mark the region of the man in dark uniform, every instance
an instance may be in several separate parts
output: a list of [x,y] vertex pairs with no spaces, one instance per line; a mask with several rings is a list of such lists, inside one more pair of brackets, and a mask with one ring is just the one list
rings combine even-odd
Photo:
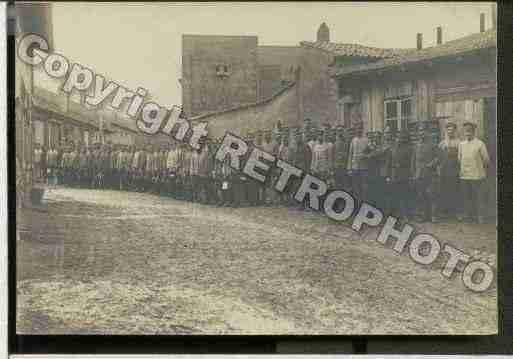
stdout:
[[146,164],[146,154],[144,150],[143,146],[138,146],[134,154],[133,161],[133,167],[134,189],[139,192],[143,190],[144,186],[144,180]]
[[216,149],[213,142],[211,137],[204,137],[203,139],[206,153],[202,170],[203,176],[202,178],[203,182],[204,204],[215,204],[216,202],[214,180],[214,171],[215,161]]
[[155,145],[153,149],[153,154],[154,162],[152,178],[152,191],[157,194],[160,193],[160,182],[161,160],[161,152],[160,147],[159,145]]
[[45,183],[47,180],[48,168],[47,159],[47,155],[48,151],[46,147],[44,145],[42,146],[41,147],[41,159],[40,163],[41,173],[41,178]]
[[159,176],[158,174],[159,180],[159,192],[162,196],[166,191],[166,168],[168,152],[168,148],[164,145],[162,145],[160,149],[159,158],[160,156],[160,163]]
[[448,217],[457,217],[461,215],[461,197],[459,175],[458,148],[460,142],[456,135],[457,127],[455,123],[449,122],[446,126],[446,138],[438,145],[439,169],[439,181],[438,201],[437,208]]
[[87,181],[87,175],[89,164],[89,160],[86,146],[83,146],[80,150],[78,157],[78,184],[80,187],[84,187],[86,185]]
[[79,141],[77,145],[77,146],[74,147],[71,153],[70,159],[71,175],[71,182],[72,186],[78,186],[79,184],[79,175],[80,167],[79,158],[81,147],[81,145]]
[[136,146],[133,144],[129,147],[126,162],[127,160],[127,186],[128,190],[133,191],[135,190],[136,168],[135,159],[134,161],[136,150]]
[[68,153],[69,152],[68,145],[62,145],[60,148],[58,159],[59,175],[59,183],[62,183],[63,185],[67,185],[67,169]]
[[185,179],[184,178],[184,151],[185,145],[181,142],[176,144],[176,176],[175,187],[174,198],[179,199],[183,199],[184,197]]
[[407,221],[410,214],[409,207],[410,203],[409,202],[411,194],[410,182],[411,172],[412,150],[409,141],[409,134],[407,130],[401,130],[398,141],[392,151],[390,166],[391,179],[390,180],[392,192],[392,204],[394,211],[406,221]]
[[382,159],[381,135],[379,131],[366,134],[369,139],[369,153],[367,158],[368,166],[368,201],[379,208],[381,208],[381,199],[384,179],[381,178],[380,174],[380,170]]
[[336,128],[336,138],[334,148],[334,160],[335,182],[335,188],[343,190],[349,190],[349,185],[350,181],[347,172],[347,165],[349,149],[349,142],[347,138],[347,134],[345,130],[341,125]]
[[380,199],[380,207],[386,214],[390,213],[392,200],[391,195],[391,166],[393,149],[395,144],[395,134],[390,127],[387,126],[384,131],[383,138],[383,143],[379,152],[378,157],[379,161],[378,162],[379,169],[378,173],[379,179],[378,183],[381,193],[379,197]]
[[63,183],[64,179],[64,174],[62,164],[62,160],[65,150],[65,144],[62,142],[61,144],[57,146],[56,150],[55,161],[55,171],[56,181],[58,184]]
[[414,147],[412,159],[412,167],[411,172],[413,177],[416,203],[423,207],[423,214],[422,220],[427,221],[436,222],[434,194],[435,194],[437,155],[437,149],[432,140],[431,135],[427,126],[421,123],[418,131],[418,142]]
[[117,164],[117,155],[119,151],[119,147],[116,145],[110,144],[108,145],[109,159],[108,184],[108,188],[111,189],[115,189],[118,177]]
[[126,150],[126,146],[124,145],[119,145],[118,148],[116,156],[116,165],[117,177],[116,181],[114,185],[115,189],[122,190],[123,186],[124,170],[125,166]]
[[199,173],[200,161],[200,149],[192,149],[191,153],[190,162],[189,172],[191,184],[191,201],[196,202],[200,202],[201,190],[201,181]]
[[[249,177],[246,177],[246,194],[247,204],[251,206],[256,206],[258,203],[259,183]],[[246,158],[243,160],[248,160],[251,150],[255,145],[255,132],[248,132],[247,141],[246,141],[250,149],[246,155]]]
[[[301,169],[306,173],[310,172],[310,167],[312,155],[311,147],[307,144],[310,139],[310,135],[307,131],[305,126],[305,130],[298,128],[296,134],[295,133],[296,138],[297,148],[296,152],[293,157],[293,164],[297,167]],[[297,190],[301,182],[301,179],[294,179],[293,186],[292,185],[293,192]],[[307,204],[306,200],[298,207],[302,209],[307,209]]]
[[47,162],[49,175],[48,178],[48,184],[57,184],[57,173],[58,165],[57,158],[58,154],[57,153],[57,149],[51,146],[47,154]]
[[155,162],[153,146],[148,144],[146,147],[145,156],[146,154],[146,160],[145,173],[144,180],[143,191],[148,192],[153,192],[153,181],[155,170]]
[[[287,127],[285,136],[283,138],[283,144],[284,146],[281,151],[284,160],[290,164],[294,165],[295,156],[298,150],[297,145],[297,136],[296,138],[297,126],[289,129]],[[292,180],[288,186],[285,189],[283,193],[283,202],[288,206],[292,206],[296,204],[293,198],[295,186],[294,187],[295,182]],[[298,178],[294,177],[296,180]]]
[[[236,207],[243,207],[247,206],[248,202],[248,177],[241,171],[243,170],[237,171],[232,171],[233,179],[233,205]],[[241,136],[246,143],[248,142],[248,136],[249,130],[247,129],[242,132]],[[249,156],[249,152],[248,150],[244,157],[241,157],[242,164]]]
[[105,144],[102,146],[101,157],[101,176],[100,187],[103,189],[107,188],[109,178],[111,165],[111,159],[110,148],[109,144]]
[[293,154],[291,160],[292,164],[304,171],[307,171],[306,156],[305,152],[306,148],[305,137],[302,128],[296,128],[294,133],[295,145],[296,150]]
[[191,176],[190,169],[192,153],[191,148],[189,148],[187,144],[183,143],[181,145],[180,157],[181,179],[181,191],[180,198],[186,200],[191,200],[192,193]]
[[179,151],[177,143],[173,142],[169,144],[169,148],[166,161],[166,173],[167,191],[166,189],[167,194],[174,198],[177,198],[178,186],[178,175],[179,177],[178,168],[179,164],[178,161]]
[[91,162],[91,187],[94,188],[98,188],[100,184],[101,161],[101,154],[100,143],[96,142],[94,145],[92,153]]
[[[272,192],[275,189],[272,189],[272,185],[274,177],[273,173],[269,173],[266,183],[262,185],[263,189],[263,200],[266,205],[272,205],[273,200],[274,198]],[[264,139],[262,145],[262,150],[270,154],[275,155],[276,151],[275,150],[276,144],[272,137],[272,131],[268,129],[264,133]]]
[[72,145],[71,150],[69,154],[69,167],[68,165],[69,173],[69,181],[70,181],[69,185],[74,186],[76,186],[78,182],[77,180],[78,178],[77,173],[78,175],[78,154],[77,150],[79,145],[75,146],[76,145]]
[[220,145],[220,140],[212,137],[212,150],[210,151],[211,155],[211,181],[212,199],[213,197],[212,203],[218,206],[222,205],[223,198],[222,197],[222,182],[223,178],[222,169],[222,163],[214,158]]
[[[261,205],[265,203],[265,184],[263,184],[259,182],[257,185],[257,205]],[[262,130],[257,130],[256,132],[255,139],[255,143],[254,145],[260,149],[263,149],[263,139],[264,131]]]

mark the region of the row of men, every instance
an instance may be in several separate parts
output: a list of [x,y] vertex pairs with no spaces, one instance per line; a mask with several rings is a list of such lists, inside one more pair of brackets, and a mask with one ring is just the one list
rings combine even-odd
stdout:
[[[408,131],[397,133],[386,127],[382,139],[376,135],[370,139],[363,134],[362,122],[355,124],[352,139],[345,128],[321,129],[315,128],[297,129],[291,134],[284,132],[274,134],[269,130],[248,134],[246,141],[325,180],[331,187],[351,191],[358,199],[372,202],[386,211],[405,217],[421,214],[423,220],[436,221],[439,215],[459,216],[465,215],[467,219],[482,221],[483,217],[480,211],[482,188],[489,160],[485,145],[475,137],[475,124],[465,123],[465,142],[456,139],[456,124],[447,124],[447,137],[438,145],[433,143],[430,132],[421,125],[418,133],[419,141],[412,145]],[[227,162],[219,163],[214,159],[219,140],[205,139],[201,151],[193,151],[187,145],[170,143],[168,147],[106,145],[96,144],[92,147],[69,145],[61,151],[51,149],[46,152],[46,161],[40,147],[36,148],[35,166],[41,174],[59,178],[60,182],[72,186],[149,191],[200,202],[236,206],[270,204],[293,204],[291,195],[281,195],[271,188],[278,173],[272,175],[268,184],[262,185],[231,169]]]

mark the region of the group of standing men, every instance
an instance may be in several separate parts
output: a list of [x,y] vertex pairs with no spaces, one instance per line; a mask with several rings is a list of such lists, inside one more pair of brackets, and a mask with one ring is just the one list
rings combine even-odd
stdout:
[[[351,179],[349,186],[359,198],[375,204],[386,212],[405,218],[419,216],[421,221],[436,222],[440,216],[484,223],[485,191],[485,182],[490,161],[485,144],[476,137],[476,124],[467,122],[463,125],[464,141],[457,139],[457,124],[450,122],[446,124],[446,137],[437,145],[433,140],[431,129],[424,123],[419,124],[416,139],[412,144],[410,132],[403,130],[396,134],[389,128],[385,129],[382,141],[378,136],[370,140],[363,136],[362,125],[356,126],[356,134],[350,142],[346,175]],[[335,170],[344,173],[343,167]]]
[[[446,138],[438,145],[433,142],[430,131],[423,125],[419,126],[416,143],[411,143],[408,131],[395,132],[387,127],[382,136],[365,136],[362,122],[357,122],[350,131],[342,126],[318,128],[307,123],[306,127],[280,131],[262,130],[245,134],[245,141],[326,181],[329,187],[350,191],[358,200],[372,203],[386,212],[405,217],[420,215],[422,220],[435,222],[440,215],[483,222],[483,216],[481,211],[483,187],[489,160],[485,144],[475,137],[475,125],[469,122],[464,125],[465,141],[457,140],[455,123],[447,123]],[[279,175],[278,169],[270,174],[268,183],[262,184],[231,168],[228,157],[222,164],[214,158],[220,141],[206,137],[202,142],[200,151],[181,143],[170,143],[165,146],[150,145],[138,146],[113,145],[96,143],[92,147],[71,143],[61,149],[42,150],[41,146],[36,146],[34,157],[36,176],[48,176],[49,181],[71,186],[149,192],[202,203],[229,206],[287,205],[307,208],[306,204],[295,204],[292,191],[280,193],[272,189]],[[291,189],[298,186],[298,181],[291,181]]]

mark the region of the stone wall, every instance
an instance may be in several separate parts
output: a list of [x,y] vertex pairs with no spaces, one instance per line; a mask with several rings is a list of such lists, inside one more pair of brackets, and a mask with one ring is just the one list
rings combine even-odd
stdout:
[[226,131],[236,134],[245,134],[246,131],[254,131],[260,129],[271,129],[275,127],[278,121],[285,126],[294,126],[299,125],[297,106],[298,98],[297,85],[292,85],[282,93],[267,101],[242,108],[211,115],[201,116],[193,120],[193,122],[208,122],[207,128],[209,135],[218,138],[223,137]]
[[290,81],[294,79],[294,71],[297,67],[300,60],[301,51],[301,47],[279,46],[259,46],[257,50],[258,52],[258,77],[259,81],[258,90],[258,101],[267,99],[273,96],[279,89],[283,80]]
[[[257,98],[257,36],[220,36],[184,35],[182,50],[182,79],[183,95],[182,102],[185,114],[189,117],[208,112],[217,111],[256,102]],[[228,76],[219,76],[217,68],[226,65],[228,72]]]
[[329,66],[333,61],[333,56],[329,53],[304,47],[302,49],[299,66],[301,70],[300,75],[300,89],[302,101],[300,110],[303,118],[310,118],[313,123],[320,124],[328,122],[332,124],[336,122],[337,114],[337,110],[336,105],[337,97],[334,91],[336,84],[330,79],[329,72]]

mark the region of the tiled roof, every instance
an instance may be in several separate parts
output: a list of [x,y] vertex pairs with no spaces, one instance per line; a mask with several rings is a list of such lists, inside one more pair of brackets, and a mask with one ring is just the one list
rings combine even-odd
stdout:
[[491,29],[482,33],[473,34],[462,38],[450,41],[440,45],[419,50],[411,51],[402,56],[380,60],[373,63],[343,67],[337,69],[335,76],[341,76],[345,75],[382,69],[401,65],[405,65],[447,56],[452,56],[466,53],[471,51],[488,48],[493,48],[497,46],[497,35],[496,30]]
[[299,44],[304,47],[313,48],[331,53],[336,56],[349,56],[373,58],[390,58],[406,54],[414,50],[412,49],[390,49],[371,47],[365,46],[358,44],[337,43],[321,41],[313,42],[304,41]]

